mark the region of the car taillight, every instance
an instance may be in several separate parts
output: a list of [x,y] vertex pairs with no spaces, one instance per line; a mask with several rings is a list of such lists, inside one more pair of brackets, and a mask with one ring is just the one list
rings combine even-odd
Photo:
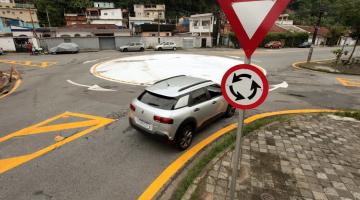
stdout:
[[134,105],[130,104],[130,108],[133,112],[134,110],[135,112],[136,108]]
[[154,121],[165,124],[173,124],[174,121],[172,120],[174,119],[161,117],[159,116],[154,116]]

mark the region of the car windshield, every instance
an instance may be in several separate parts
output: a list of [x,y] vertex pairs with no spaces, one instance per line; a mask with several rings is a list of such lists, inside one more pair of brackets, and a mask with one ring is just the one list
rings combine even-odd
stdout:
[[140,101],[146,104],[160,109],[169,110],[173,110],[178,100],[175,98],[167,97],[146,91],[137,99]]

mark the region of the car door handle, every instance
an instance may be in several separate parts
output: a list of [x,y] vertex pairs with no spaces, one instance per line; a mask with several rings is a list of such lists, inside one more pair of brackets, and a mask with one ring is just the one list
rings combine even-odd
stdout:
[[218,101],[213,101],[212,104],[216,104],[217,102]]
[[196,112],[200,111],[200,108],[197,108],[193,111]]

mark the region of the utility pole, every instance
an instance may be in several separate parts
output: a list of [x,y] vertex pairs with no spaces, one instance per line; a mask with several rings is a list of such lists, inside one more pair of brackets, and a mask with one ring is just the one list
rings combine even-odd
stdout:
[[159,16],[160,11],[158,9],[158,17],[157,15],[158,19],[158,44],[160,44],[160,39],[161,41],[160,36],[160,14]]
[[312,40],[312,45],[311,45],[307,61],[307,63],[311,62],[312,57],[315,44],[318,32],[321,27],[321,22],[323,15],[325,11],[322,5],[321,0],[320,1],[319,14],[317,24],[316,24]]
[[29,12],[31,20],[33,32],[33,34],[37,40],[38,38],[38,37],[36,33],[34,22],[32,15],[32,12],[30,6],[29,6],[28,10],[29,8]]
[[48,23],[48,27],[51,27],[51,24],[48,11],[48,9],[46,6],[46,12]]

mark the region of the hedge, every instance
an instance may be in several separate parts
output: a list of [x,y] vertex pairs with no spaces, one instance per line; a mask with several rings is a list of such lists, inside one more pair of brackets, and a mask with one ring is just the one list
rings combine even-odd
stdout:
[[[303,43],[304,42],[308,41],[309,35],[308,33],[294,33],[290,32],[280,33],[276,33],[272,32],[267,35],[261,44],[260,47],[264,47],[265,45],[271,41],[279,41],[283,42],[285,47],[296,47]],[[229,34],[229,38],[235,45],[235,47],[239,47],[238,46],[237,40],[233,32]]]

